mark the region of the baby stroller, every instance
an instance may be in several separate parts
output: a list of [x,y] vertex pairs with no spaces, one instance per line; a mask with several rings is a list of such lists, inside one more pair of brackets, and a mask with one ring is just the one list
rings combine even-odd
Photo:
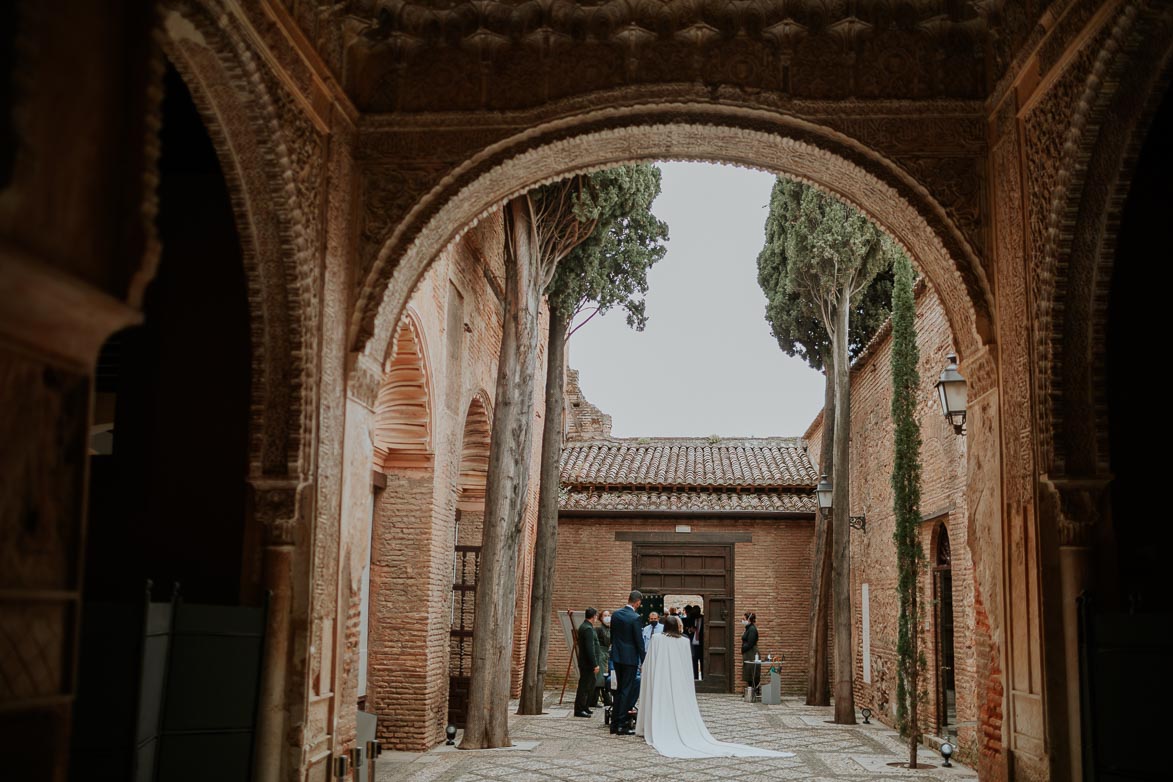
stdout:
[[[613,692],[617,690],[618,684],[613,664],[611,664],[606,675],[607,681],[607,685]],[[604,715],[604,724],[609,726],[613,717],[613,711],[616,698],[613,693],[612,703],[605,706]],[[637,667],[635,687],[635,693],[636,703],[638,703],[638,699],[642,669]],[[635,717],[634,712],[638,712],[638,706],[633,706],[632,712],[634,713],[627,715],[631,725],[625,726],[634,729]]]

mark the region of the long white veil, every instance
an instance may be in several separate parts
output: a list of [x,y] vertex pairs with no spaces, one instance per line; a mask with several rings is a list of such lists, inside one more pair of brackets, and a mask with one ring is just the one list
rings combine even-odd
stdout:
[[695,693],[690,645],[687,638],[657,634],[652,637],[642,669],[636,731],[662,755],[675,758],[692,758],[734,756],[792,757],[794,753],[787,753],[718,741],[710,734],[701,717]]

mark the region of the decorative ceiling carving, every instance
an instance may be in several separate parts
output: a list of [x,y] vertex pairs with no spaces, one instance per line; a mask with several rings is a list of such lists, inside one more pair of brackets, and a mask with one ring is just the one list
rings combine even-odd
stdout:
[[353,0],[343,2],[288,0],[294,15],[362,111],[377,113],[522,109],[583,93],[635,84],[691,84],[702,90],[729,86],[749,91],[770,91],[797,98],[985,98],[992,74],[1000,72],[1007,42],[1019,41],[1034,12],[1006,14],[1003,0]]

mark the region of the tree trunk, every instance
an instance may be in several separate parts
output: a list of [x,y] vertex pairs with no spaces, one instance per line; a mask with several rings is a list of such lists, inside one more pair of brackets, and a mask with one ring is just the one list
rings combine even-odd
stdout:
[[549,642],[552,620],[552,592],[555,570],[558,529],[558,504],[560,481],[560,460],[563,442],[562,412],[564,405],[564,382],[566,351],[566,335],[570,320],[560,312],[552,310],[550,314],[545,395],[545,409],[540,472],[539,519],[536,534],[530,607],[530,624],[522,686],[518,714],[538,715],[542,713]]
[[541,282],[539,249],[529,203],[524,195],[506,204],[506,290],[505,313],[494,403],[480,568],[477,581],[471,675],[466,726],[460,747],[467,750],[509,746],[508,715],[511,643],[515,625],[516,575],[530,461]]
[[837,325],[832,335],[835,382],[835,419],[833,495],[833,576],[835,641],[835,724],[856,724],[853,691],[853,661],[849,523],[850,507],[850,361],[848,353],[850,317],[850,294],[846,287],[840,294],[836,313]]
[[911,639],[911,658],[908,672],[909,716],[908,738],[909,742],[909,768],[915,768],[917,761],[917,750],[920,736],[919,717],[919,624],[917,590],[918,569],[914,559],[913,568],[913,586],[909,599],[909,612],[912,628]]
[[[832,521],[820,512],[816,515],[815,530],[815,547],[812,572],[812,594],[810,614],[811,631],[808,654],[808,684],[806,704],[814,706],[830,706],[829,664],[830,656],[828,631],[830,618],[833,533]],[[834,472],[835,398],[834,358],[825,362],[825,394],[820,471],[830,477]]]

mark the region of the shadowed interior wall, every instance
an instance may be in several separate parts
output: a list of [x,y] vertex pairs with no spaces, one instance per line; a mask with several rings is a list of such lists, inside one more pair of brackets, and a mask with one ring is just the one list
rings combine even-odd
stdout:
[[242,583],[242,568],[254,576],[257,570],[246,563],[245,519],[250,369],[250,338],[245,279],[230,198],[215,152],[186,87],[173,70],[168,70],[164,107],[158,225],[163,246],[160,270],[147,291],[143,325],[114,334],[100,356],[95,397],[95,425],[113,422],[112,454],[93,456],[85,589],[87,599],[108,599],[140,594],[145,578],[166,592],[177,581],[188,601],[232,604],[247,594],[252,601],[260,598],[251,583]]
[[1153,512],[1154,490],[1165,481],[1165,464],[1157,449],[1169,439],[1170,419],[1163,409],[1162,383],[1154,382],[1167,357],[1156,347],[1159,300],[1151,288],[1155,277],[1168,276],[1168,228],[1173,205],[1173,90],[1164,96],[1138,160],[1134,179],[1123,213],[1110,295],[1107,328],[1107,392],[1111,473],[1111,514],[1118,550],[1119,594],[1104,597],[1119,599],[1121,609],[1147,612],[1168,611],[1165,565],[1173,539],[1173,529]]

